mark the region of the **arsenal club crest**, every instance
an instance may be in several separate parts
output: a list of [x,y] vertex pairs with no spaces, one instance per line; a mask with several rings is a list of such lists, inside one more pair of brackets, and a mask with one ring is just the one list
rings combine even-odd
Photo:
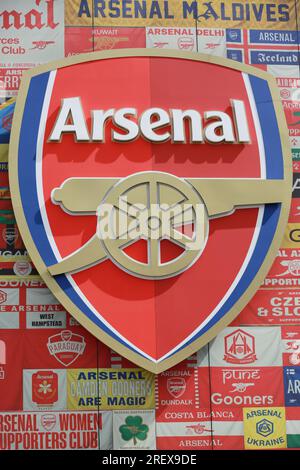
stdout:
[[32,377],[32,401],[41,406],[52,405],[58,400],[58,377],[56,373],[52,371],[39,371],[34,373]]
[[178,398],[184,394],[186,390],[186,382],[184,378],[178,377],[172,377],[167,380],[167,389],[170,394],[175,398]]
[[55,357],[58,362],[67,367],[74,363],[79,356],[83,354],[86,346],[83,336],[73,333],[69,330],[64,330],[59,333],[51,336],[48,339],[47,347],[50,354]]
[[254,362],[257,358],[255,352],[255,337],[241,329],[238,329],[226,336],[225,336],[224,340],[225,346],[225,351],[224,360],[229,363],[238,364],[245,364]]
[[[279,248],[287,220],[291,191],[291,166],[288,154],[287,129],[273,77],[260,70],[224,59],[174,51],[125,50],[88,54],[39,67],[27,73],[23,80],[14,117],[10,149],[10,178],[13,203],[19,230],[33,261],[47,285],[63,305],[80,323],[115,351],[150,371],[159,372],[176,364],[205,345],[241,311],[263,281]],[[251,339],[240,334],[227,339],[227,356],[233,361],[243,361],[255,353]],[[183,383],[170,383],[170,389],[175,396],[183,392]],[[48,345],[58,358],[57,344],[69,344],[68,337]]]
[[2,237],[5,242],[10,246],[14,245],[14,244],[18,238],[18,231],[16,227],[15,226],[9,227],[8,225],[8,227],[2,230]]
[[0,290],[0,304],[5,303],[7,300],[7,293],[4,291]]
[[41,424],[44,429],[49,432],[50,431],[56,426],[57,422],[57,418],[55,414],[48,414],[50,413],[41,415]]

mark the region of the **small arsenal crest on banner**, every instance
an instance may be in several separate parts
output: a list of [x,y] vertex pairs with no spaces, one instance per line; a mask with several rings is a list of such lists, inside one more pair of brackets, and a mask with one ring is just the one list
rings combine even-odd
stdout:
[[1,290],[0,291],[0,304],[5,303],[7,300],[7,293]]
[[10,246],[14,244],[18,237],[18,232],[17,227],[13,226],[8,226],[8,227],[2,230],[2,236],[4,241]]
[[[24,74],[12,126],[9,165],[12,198],[19,230],[31,258],[45,282],[65,308],[86,328],[115,351],[148,370],[160,372],[180,362],[206,344],[242,310],[263,281],[279,248],[287,221],[291,192],[291,164],[288,152],[288,133],[274,78],[261,70],[225,59],[186,52],[131,49],[88,54],[41,66]],[[50,337],[48,350],[64,365],[70,365],[84,349],[84,343],[65,332],[65,337]],[[256,354],[251,337],[240,333],[227,338],[226,361],[244,364]],[[168,390],[177,396],[183,391],[184,383],[172,380]],[[181,46],[188,51],[190,43]]]
[[47,405],[53,405],[58,399],[58,377],[56,373],[52,371],[38,371],[32,375],[32,401],[38,405],[44,406]]
[[239,329],[224,337],[225,347],[225,351],[224,360],[227,362],[237,364],[245,364],[254,362],[256,360],[255,349],[255,337],[252,335],[240,329]]
[[184,378],[181,378],[174,377],[167,379],[167,389],[170,394],[175,398],[178,398],[184,394],[186,390],[186,382]]
[[51,414],[47,413],[49,414],[43,414],[41,417],[41,424],[45,430],[50,431],[55,427],[57,420],[57,418],[55,414]]
[[84,353],[85,348],[86,344],[83,337],[68,330],[65,330],[48,338],[47,346],[49,353],[53,356],[63,365],[67,367],[71,365],[78,357]]

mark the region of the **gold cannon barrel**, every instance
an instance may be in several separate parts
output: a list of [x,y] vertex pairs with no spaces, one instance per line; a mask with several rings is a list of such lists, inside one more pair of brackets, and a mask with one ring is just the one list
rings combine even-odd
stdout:
[[264,204],[281,202],[283,200],[283,196],[286,192],[286,189],[284,180],[245,179],[241,178],[233,179],[185,178],[200,194],[205,203],[207,210],[209,216],[214,216],[231,212],[235,207],[250,206],[256,206]]
[[[255,206],[263,204],[281,202],[285,189],[285,184],[283,180],[242,179],[202,178],[182,178],[193,186],[195,190],[199,193],[206,206],[209,216],[214,216],[231,212],[235,207],[244,206]],[[96,178],[88,177],[86,178],[71,178],[66,180],[60,187],[53,190],[52,195],[53,202],[62,206],[69,212],[78,213],[95,213],[101,202],[106,194],[121,178]]]
[[64,207],[67,211],[83,213],[86,212],[95,212],[106,194],[119,180],[118,178],[71,178],[64,181],[64,182],[59,188],[55,188],[52,193],[52,201],[57,204],[59,204]]

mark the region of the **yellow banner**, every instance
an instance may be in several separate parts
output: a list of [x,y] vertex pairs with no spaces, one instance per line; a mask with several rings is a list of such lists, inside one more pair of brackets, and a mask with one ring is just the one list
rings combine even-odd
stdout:
[[102,0],[69,0],[65,6],[65,26],[88,26],[92,27],[121,26],[133,27],[154,26],[195,26],[196,20],[198,27],[250,28],[259,29],[272,29],[295,30],[295,17],[294,2],[289,2],[269,0],[262,0],[255,2],[243,2],[214,0],[208,2],[197,0],[146,0]]
[[10,195],[10,191],[8,187],[4,187],[0,186],[0,199],[9,200],[11,199]]
[[11,98],[9,99],[0,105],[0,110],[2,110],[13,104],[16,100],[15,98]]
[[244,430],[244,437],[245,449],[279,449],[287,447],[286,430],[285,408],[281,407],[274,407],[270,408],[243,408]]
[[155,405],[154,391],[155,385],[155,376],[149,372],[142,369],[99,369],[97,381],[97,369],[71,369],[67,371],[67,408],[70,410],[107,410],[154,409]]
[[0,163],[7,163],[8,161],[8,144],[0,144]]
[[[21,251],[16,253],[10,250],[5,250],[0,248],[0,263],[14,263],[20,261],[26,261],[26,262],[30,260],[29,256],[25,254],[25,255],[20,254]],[[1,271],[0,269],[0,273],[1,275]]]
[[300,224],[294,223],[288,223],[287,227],[286,228],[283,240],[281,246],[281,248],[290,248],[299,249],[300,247]]
[[[15,275],[1,275],[0,273],[0,282],[3,281],[12,281],[16,282],[27,281],[31,281],[35,280],[40,281],[41,279],[39,275],[28,275],[23,277]],[[1,274],[1,270],[0,272]]]

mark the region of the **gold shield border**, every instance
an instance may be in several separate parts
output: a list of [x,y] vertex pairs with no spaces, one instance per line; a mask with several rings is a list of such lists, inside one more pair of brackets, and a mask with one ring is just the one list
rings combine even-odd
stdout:
[[[9,177],[13,207],[20,232],[31,258],[47,286],[68,312],[72,314],[78,322],[97,338],[111,348],[134,363],[154,373],[159,373],[177,364],[196,352],[210,341],[238,315],[250,300],[262,283],[279,249],[287,223],[291,199],[292,185],[292,162],[288,137],[288,130],[275,79],[269,74],[254,67],[238,63],[232,60],[195,53],[185,53],[170,50],[166,51],[158,51],[149,49],[123,49],[89,53],[56,61],[36,67],[24,73],[17,100],[13,121],[9,151]],[[281,211],[276,232],[268,252],[260,269],[246,291],[222,319],[200,338],[171,357],[157,364],[128,349],[99,328],[71,301],[49,273],[32,239],[23,210],[19,189],[18,168],[18,153],[20,130],[27,93],[31,78],[42,73],[73,65],[96,60],[110,59],[124,57],[154,57],[177,58],[210,63],[251,74],[267,81],[269,85],[278,123],[283,155],[285,191],[285,195],[282,201]]]

